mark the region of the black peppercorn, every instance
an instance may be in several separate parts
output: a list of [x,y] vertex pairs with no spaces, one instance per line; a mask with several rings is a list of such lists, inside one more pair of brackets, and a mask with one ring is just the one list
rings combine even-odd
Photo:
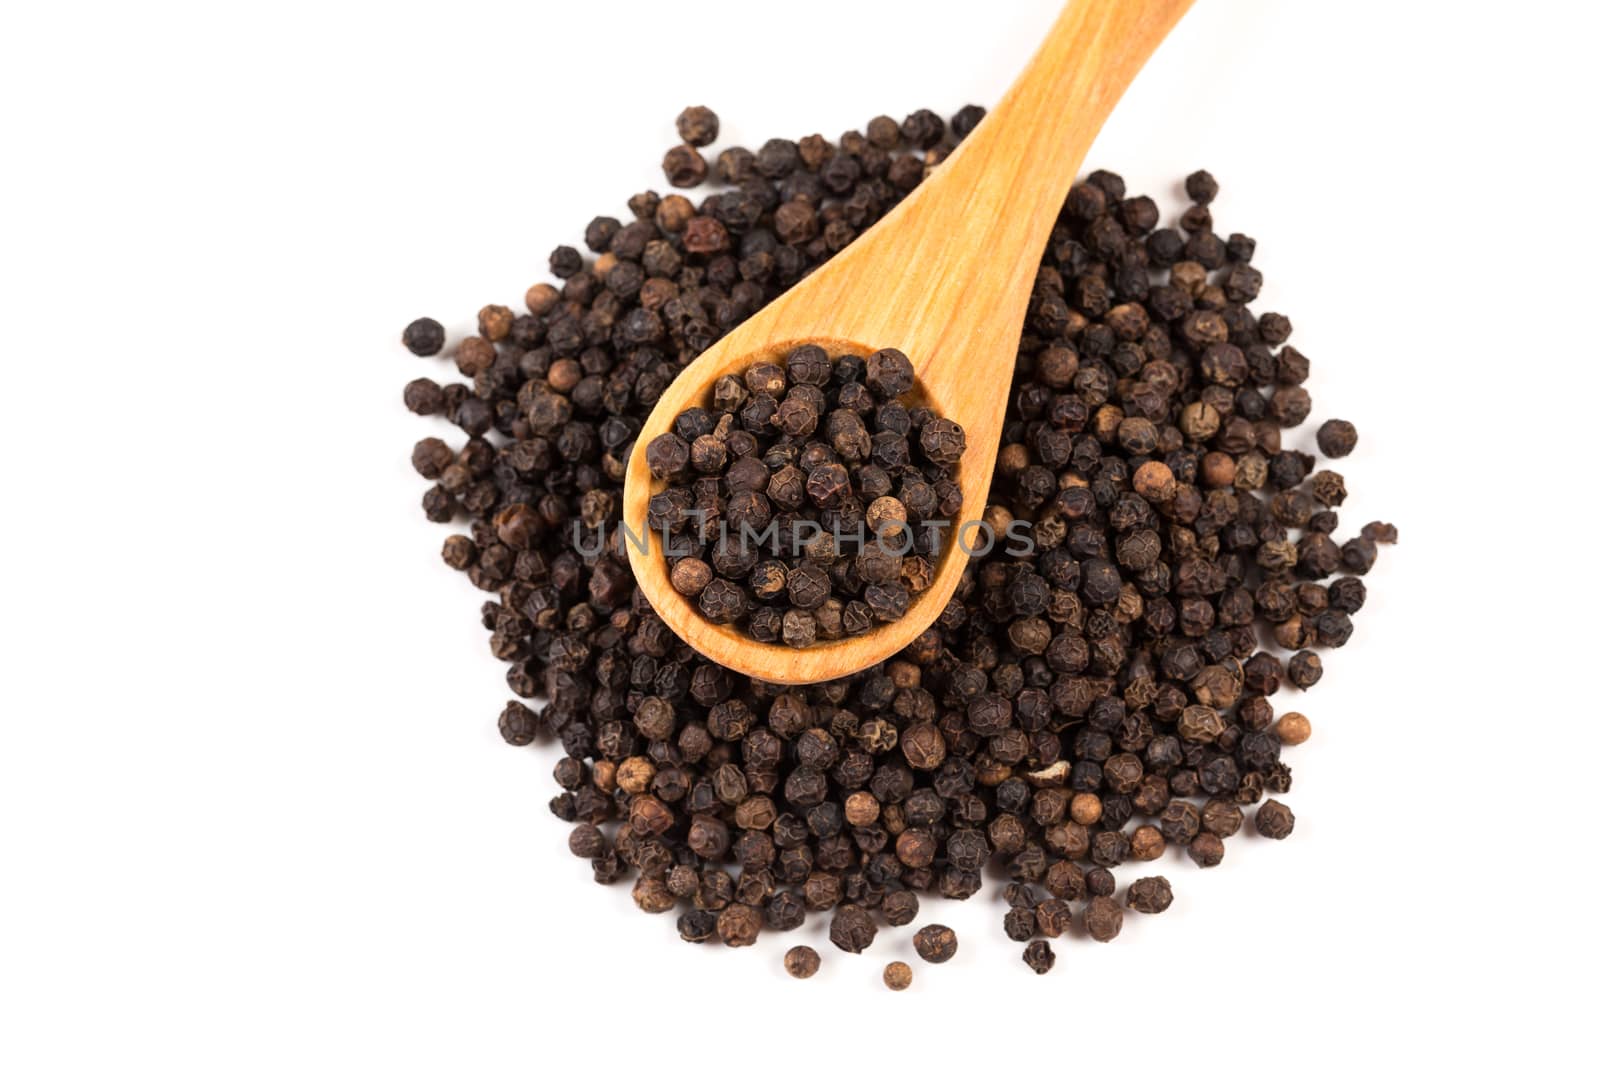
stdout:
[[1224,854],[1224,845],[1222,839],[1213,833],[1203,832],[1194,837],[1188,847],[1188,855],[1200,867],[1213,867],[1221,862]]
[[718,915],[716,926],[717,932],[723,944],[732,947],[742,947],[754,944],[759,935],[763,920],[760,912],[750,906],[740,903],[730,903]]
[[1275,800],[1268,799],[1258,808],[1255,815],[1255,827],[1262,836],[1274,839],[1283,839],[1293,831],[1295,819],[1292,811],[1285,805]]
[[527,745],[534,740],[538,733],[540,718],[538,713],[519,702],[513,701],[507,703],[500,716],[499,723],[500,733],[506,742],[515,746]]
[[1027,941],[1033,938],[1036,929],[1035,914],[1032,908],[1019,906],[1009,909],[1004,918],[1004,929],[1007,936],[1014,941]]
[[[701,407],[688,410],[646,446],[646,467],[664,487],[650,499],[651,525],[693,537],[683,547],[760,604],[756,608],[683,558],[670,564],[672,584],[715,622],[740,623],[755,640],[805,649],[822,640],[859,635],[874,625],[904,617],[913,596],[931,585],[934,556],[945,542],[928,523],[959,511],[961,493],[948,476],[966,447],[962,428],[950,420],[861,393],[861,410],[843,405],[846,392],[860,384],[844,381],[835,408],[823,386],[838,378],[865,376],[886,399],[911,387],[911,366],[902,354],[885,349],[857,367],[841,356],[842,374],[819,346],[803,345],[790,352],[785,363],[760,362],[717,381],[711,401],[720,423]],[[888,430],[870,436],[863,413]],[[812,526],[807,535],[787,520],[791,515]],[[729,419],[745,428],[730,432]]]
[[1112,940],[1120,933],[1123,920],[1122,906],[1111,895],[1091,897],[1084,912],[1085,928],[1094,940],[1104,942]]
[[719,120],[717,114],[710,109],[702,106],[692,106],[684,109],[677,117],[676,125],[679,136],[687,144],[698,148],[711,144],[716,140],[719,132]]
[[1190,199],[1200,205],[1207,205],[1213,201],[1218,191],[1218,184],[1215,178],[1208,172],[1204,170],[1199,170],[1190,174],[1185,180],[1185,190]]
[[713,912],[697,908],[686,911],[678,917],[677,926],[680,936],[684,941],[695,943],[705,942],[717,935],[718,916]]
[[1169,881],[1165,877],[1156,876],[1138,879],[1130,885],[1127,895],[1127,906],[1132,910],[1147,914],[1158,914],[1165,911],[1172,904],[1173,896]]
[[701,184],[707,176],[708,168],[704,159],[692,144],[680,144],[669,150],[663,158],[662,169],[670,184],[678,188],[690,188]]
[[930,924],[917,931],[913,937],[913,945],[918,955],[927,962],[936,964],[947,962],[956,954],[958,943],[955,933],[949,927],[938,924]]
[[892,926],[904,926],[915,920],[919,910],[919,902],[915,893],[903,889],[891,892],[886,895],[880,909],[886,921]]
[[876,926],[870,914],[866,909],[854,904],[843,904],[836,910],[829,926],[829,939],[835,946],[849,953],[859,953],[870,946],[876,935]]
[[[1398,532],[1382,522],[1335,542],[1345,479],[1283,442],[1312,411],[1308,359],[1289,345],[1289,318],[1251,310],[1263,283],[1253,238],[1214,226],[1215,179],[1199,171],[1184,184],[1195,204],[1170,228],[1113,173],[1098,170],[1070,192],[1035,280],[985,519],[1002,541],[1015,520],[1027,546],[972,561],[936,622],[886,665],[820,686],[783,687],[741,678],[693,654],[636,591],[616,528],[624,471],[640,427],[678,369],[833,255],[902,199],[983,116],[969,107],[946,124],[930,112],[878,119],[834,144],[816,135],[720,152],[714,170],[723,188],[702,202],[645,192],[629,199],[630,221],[592,216],[582,242],[550,254],[555,279],[526,289],[526,315],[489,303],[451,353],[466,382],[411,381],[402,398],[415,414],[444,417],[467,438],[458,448],[430,436],[412,449],[429,519],[464,522],[444,540],[443,559],[490,596],[480,615],[514,696],[499,725],[513,745],[547,732],[563,746],[552,813],[572,824],[569,846],[604,884],[630,879],[642,910],[674,911],[684,940],[750,944],[762,929],[798,930],[808,909],[831,911],[830,937],[852,952],[870,945],[876,921],[911,924],[921,890],[959,899],[979,894],[992,852],[1008,870],[1006,931],[1017,938],[1061,936],[1078,900],[1091,937],[1113,938],[1122,922],[1113,865],[1160,857],[1170,843],[1208,867],[1248,816],[1263,837],[1291,832],[1289,808],[1261,798],[1292,784],[1281,747],[1307,739],[1307,721],[1268,703],[1285,679],[1302,688],[1321,678],[1319,651],[1346,643],[1379,552]],[[890,349],[861,358],[806,345],[717,381],[704,405],[676,414],[671,433],[642,444],[656,487],[648,505],[674,589],[714,620],[794,648],[854,635],[901,616],[930,582],[963,501],[952,465],[966,460],[962,430],[920,403],[909,359]],[[711,177],[699,150],[718,136],[715,114],[685,108],[665,170],[676,185]],[[1122,897],[1128,910],[1157,913],[1172,901],[1165,878],[1138,878]],[[1338,459],[1356,445],[1351,424],[1329,419],[1316,433],[1321,454]],[[444,351],[444,330],[420,319],[401,338],[419,356]],[[923,959],[950,958],[955,935],[931,926],[912,939]],[[1042,972],[1055,958],[1041,939],[1024,956]]]
[[430,318],[419,318],[408,325],[403,332],[402,343],[413,354],[419,357],[437,355],[443,348],[446,335],[441,324]]
[[1357,442],[1357,434],[1355,426],[1346,420],[1331,419],[1324,422],[1317,432],[1318,447],[1328,458],[1343,458],[1353,452]]
[[1056,956],[1048,941],[1037,940],[1032,942],[1024,949],[1022,960],[1036,973],[1042,975],[1049,972],[1054,965]]

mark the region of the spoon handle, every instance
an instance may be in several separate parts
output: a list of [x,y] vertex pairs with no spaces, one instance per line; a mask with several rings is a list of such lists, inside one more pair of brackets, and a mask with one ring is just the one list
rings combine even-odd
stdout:
[[999,431],[1007,388],[1037,266],[1061,206],[1087,150],[1131,80],[1194,0],[1069,0],[1038,51],[998,105],[930,176],[889,214],[793,290],[778,299],[740,328],[745,346],[800,340],[825,323],[832,337],[903,350],[913,362],[925,391],[948,410],[957,405],[970,441],[978,444]]
[[927,303],[901,320],[940,329],[941,337],[908,339],[907,348],[930,390],[937,393],[971,375],[974,368],[962,356],[995,347],[971,343],[988,338],[959,336],[965,331],[942,329],[944,317],[970,321],[989,337],[1018,338],[1027,304],[1014,295],[1029,292],[1041,256],[1063,202],[1088,149],[1133,78],[1194,0],[1069,0],[1036,53],[998,105],[900,209],[921,215],[920,224],[897,228],[897,235],[916,238],[922,246],[900,253],[924,267],[917,285]]

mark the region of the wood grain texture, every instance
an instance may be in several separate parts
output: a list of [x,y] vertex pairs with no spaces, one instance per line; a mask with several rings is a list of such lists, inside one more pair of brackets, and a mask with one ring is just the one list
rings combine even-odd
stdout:
[[[775,359],[802,343],[818,343],[835,355],[895,347],[907,354],[917,371],[922,402],[963,425],[969,445],[957,473],[965,503],[951,530],[980,517],[986,504],[1018,344],[1037,266],[1065,195],[1089,147],[1129,82],[1194,0],[1070,0],[1041,47],[998,106],[914,192],[839,254],[702,354],[667,388],[640,433],[627,467],[622,513],[630,531],[645,531],[649,496],[658,489],[645,463],[645,444],[670,428],[675,415],[696,403],[708,406],[712,385],[724,374],[741,372],[757,359]],[[933,584],[913,601],[906,616],[859,637],[826,642],[801,650],[756,642],[734,628],[705,620],[671,585],[658,534],[652,530],[642,544],[628,541],[629,560],[643,592],[670,629],[705,656],[740,673],[784,684],[809,684],[850,674],[894,655],[930,626],[952,594],[969,557],[949,544],[936,566]]]

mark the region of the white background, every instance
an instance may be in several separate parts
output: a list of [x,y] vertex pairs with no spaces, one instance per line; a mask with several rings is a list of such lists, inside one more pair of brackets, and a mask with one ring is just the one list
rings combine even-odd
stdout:
[[[402,352],[399,328],[422,313],[462,330],[484,302],[516,304],[554,246],[651,185],[683,104],[717,107],[726,144],[856,128],[876,114],[994,102],[1054,15],[1055,1],[742,3],[16,4],[0,15],[0,351],[7,362],[0,761],[0,1063],[438,1063],[791,1061],[815,1040],[829,1063],[926,1056],[1119,1062],[1155,1056],[1306,1063],[1369,1054],[1548,1058],[1573,1037],[1593,1003],[1593,656],[1594,66],[1576,4],[1199,2],[1130,92],[1090,156],[1171,209],[1181,176],[1202,165],[1219,176],[1218,227],[1257,236],[1266,308],[1287,311],[1313,364],[1314,424],[1336,414],[1359,425],[1346,522],[1394,521],[1403,538],[1371,575],[1371,601],[1317,689],[1277,702],[1311,716],[1316,736],[1294,754],[1296,834],[1282,843],[1236,838],[1216,871],[1168,857],[1178,903],[1163,917],[1132,916],[1116,944],[1066,939],[1055,972],[1036,978],[1000,934],[998,900],[923,906],[961,934],[961,954],[893,997],[877,974],[908,951],[909,930],[884,932],[864,958],[844,957],[813,927],[738,952],[691,947],[565,853],[566,826],[546,814],[555,748],[508,749],[493,724],[507,693],[476,618],[480,595],[442,565],[407,455],[429,426],[401,409],[402,383],[435,368]],[[802,939],[823,949],[823,975],[802,985],[781,974],[781,950]]]

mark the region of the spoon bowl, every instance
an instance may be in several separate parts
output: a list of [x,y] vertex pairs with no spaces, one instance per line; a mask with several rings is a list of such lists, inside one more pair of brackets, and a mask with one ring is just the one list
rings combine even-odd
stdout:
[[[1067,191],[1093,139],[1129,81],[1194,0],[1070,0],[1031,62],[992,113],[901,203],[833,258],[702,353],[664,391],[638,436],[627,465],[622,509],[628,555],[639,587],[664,622],[684,641],[711,660],[742,674],[782,684],[811,684],[855,673],[897,654],[930,627],[949,601],[969,559],[952,535],[983,515],[999,446],[1016,351],[1033,288],[1033,277]],[[862,634],[801,649],[758,642],[733,627],[710,621],[672,586],[659,532],[648,528],[647,507],[656,486],[643,448],[690,406],[707,406],[715,381],[808,343],[819,344],[834,357],[896,347],[908,357],[916,373],[915,400],[963,426],[968,446],[954,475],[964,497],[929,586],[912,600],[905,616]]]
[[[961,577],[968,557],[954,541],[963,524],[981,515],[986,496],[974,497],[963,475],[973,448],[969,430],[968,450],[954,473],[965,494],[962,512],[952,521],[928,588],[915,596],[903,618],[879,625],[861,636],[821,641],[803,650],[756,641],[738,628],[710,621],[670,584],[670,564],[658,529],[648,529],[645,517],[649,497],[667,484],[653,476],[644,461],[644,446],[657,434],[667,432],[677,414],[695,405],[710,409],[714,383],[725,374],[740,375],[756,362],[783,362],[784,355],[803,344],[818,345],[834,359],[847,354],[865,357],[886,346],[816,335],[765,344],[719,361],[696,360],[664,392],[629,458],[624,512],[633,535],[626,539],[634,573],[658,614],[679,637],[711,660],[764,680],[803,684],[841,677],[886,658],[915,640],[931,623],[917,611],[926,599],[937,600],[941,611]],[[920,376],[911,391],[900,398],[908,407],[924,406],[943,416],[951,406],[930,394]],[[664,588],[657,593],[645,584],[645,575]]]

